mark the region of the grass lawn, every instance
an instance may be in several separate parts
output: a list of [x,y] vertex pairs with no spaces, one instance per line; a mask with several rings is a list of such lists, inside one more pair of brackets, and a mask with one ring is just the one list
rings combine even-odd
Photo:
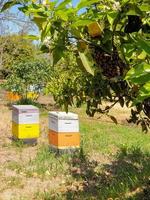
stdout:
[[[85,199],[112,200],[134,199],[145,200],[150,200],[150,135],[141,133],[140,128],[126,124],[124,119],[124,125],[120,125],[123,121],[123,117],[119,116],[125,116],[127,112],[119,109],[111,112],[117,115],[119,123],[118,126],[104,118],[98,120],[96,115],[94,119],[86,116],[84,108],[78,109],[73,108],[73,111],[79,114],[80,120],[81,144],[81,148],[78,153],[71,155],[57,155],[49,150],[47,138],[47,113],[41,113],[41,136],[38,145],[33,147],[28,147],[19,142],[13,142],[7,139],[10,135],[11,127],[1,122],[1,139],[0,156],[2,156],[0,160],[0,179],[1,183],[0,190],[0,199],[5,200],[9,199],[18,200],[26,200],[30,199],[41,200],[62,199],[75,200]],[[7,114],[7,119],[11,112],[7,108],[3,108]],[[10,119],[6,122],[10,124]]]

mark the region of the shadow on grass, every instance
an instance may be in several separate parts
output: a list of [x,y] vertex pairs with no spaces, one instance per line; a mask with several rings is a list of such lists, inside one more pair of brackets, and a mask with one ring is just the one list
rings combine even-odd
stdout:
[[134,147],[130,148],[122,147],[118,152],[115,159],[111,164],[103,165],[95,161],[89,160],[88,156],[84,154],[83,150],[81,148],[80,154],[73,155],[70,165],[70,172],[74,179],[74,185],[67,186],[67,190],[65,194],[64,193],[64,198],[69,200],[73,199],[100,199],[98,200],[109,199],[111,200],[116,199],[116,200],[125,199],[150,200],[150,154],[142,152],[140,148],[136,148]]

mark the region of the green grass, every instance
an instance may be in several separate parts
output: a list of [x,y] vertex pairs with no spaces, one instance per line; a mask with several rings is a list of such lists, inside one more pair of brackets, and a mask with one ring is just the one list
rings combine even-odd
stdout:
[[60,193],[55,194],[55,191],[50,191],[52,192],[36,192],[34,196],[34,199],[39,200],[62,200],[63,197],[62,196]]
[[[72,156],[69,160],[65,158],[68,163],[69,169],[65,168],[68,172],[66,174],[71,174],[71,178],[66,181],[65,186],[67,189],[62,192],[58,190],[46,192],[40,192],[35,194],[36,199],[44,199],[48,200],[53,199],[66,199],[70,200],[79,199],[97,199],[104,200],[109,198],[116,199],[144,199],[148,200],[150,196],[149,190],[150,188],[149,183],[150,173],[149,169],[150,159],[150,154],[142,152],[141,149],[133,146],[131,147],[123,146],[117,153],[114,157],[113,161],[107,164],[102,164],[93,160],[91,160],[90,155],[84,153],[84,152],[81,148],[80,154],[76,154]],[[58,169],[57,176],[63,173],[65,174],[65,171],[59,168],[62,164],[56,163],[59,165]],[[131,194],[139,187],[142,191],[141,193]],[[52,174],[57,169],[52,168]],[[54,159],[53,162],[57,162]],[[57,174],[53,174],[54,177]],[[64,168],[64,162],[63,165]]]
[[143,150],[146,151],[150,150],[150,141],[149,143],[150,135],[148,134],[146,135],[142,133],[140,129],[134,127],[119,125],[115,125],[115,124],[93,121],[88,120],[88,121],[82,121],[80,127],[82,139],[82,145],[85,151],[89,153],[92,151],[101,152],[107,154],[111,154],[114,147],[114,149],[119,148],[123,145],[125,145],[129,147],[134,146],[139,147]]
[[[35,194],[36,198],[48,200],[53,199],[66,199],[70,200],[79,199],[96,199],[105,200],[109,198],[122,200],[127,199],[143,199],[147,200],[150,199],[149,187],[150,169],[149,171],[150,161],[150,135],[143,134],[140,129],[136,127],[117,125],[110,123],[102,123],[97,121],[80,119],[81,143],[81,152],[71,156],[65,155],[57,157],[54,153],[50,153],[47,147],[40,149],[35,160],[30,163],[35,166],[35,171],[39,174],[45,177],[45,171],[50,171],[49,177],[53,177],[63,175],[66,180],[64,192],[60,192],[59,190],[46,192],[40,192]],[[105,162],[101,162],[101,158],[105,159],[105,157],[111,160]],[[94,156],[93,156],[95,152],[99,157],[98,162]]]
[[[41,181],[50,180],[57,178],[60,178],[60,184],[56,189],[50,188],[43,192],[39,191],[35,192],[33,199],[48,200],[54,199],[69,200],[90,200],[94,199],[103,200],[112,199],[125,200],[149,200],[150,198],[150,141],[150,135],[142,133],[140,128],[134,126],[120,125],[116,125],[112,123],[101,122],[100,120],[93,120],[89,118],[79,110],[80,116],[81,147],[80,152],[72,155],[58,155],[50,151],[50,150],[47,144],[43,145],[39,145],[37,153],[35,158],[29,161],[26,165],[11,161],[7,167],[12,170],[16,170],[16,172],[20,173],[22,172],[27,178],[34,177],[40,178]],[[22,144],[16,144],[16,146],[23,148]],[[42,117],[47,117],[44,113]],[[78,109],[73,111],[78,112]]]
[[51,179],[49,178],[60,176],[66,173],[66,167],[67,169],[66,163],[69,158],[68,155],[63,155],[58,157],[55,153],[51,152],[48,146],[45,145],[45,146],[40,147],[37,153],[37,154],[36,158],[32,160],[28,163],[28,167],[26,167],[26,173],[28,177],[31,177],[35,175],[40,177],[43,179]]
[[17,172],[15,173],[19,173],[22,172],[23,168],[23,164],[16,161],[11,161],[6,164],[6,168],[10,169],[11,170]]

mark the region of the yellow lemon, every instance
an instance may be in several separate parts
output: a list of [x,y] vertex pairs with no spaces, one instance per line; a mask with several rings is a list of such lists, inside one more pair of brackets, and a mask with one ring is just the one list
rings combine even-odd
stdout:
[[102,29],[99,23],[97,22],[92,22],[92,23],[88,25],[88,31],[90,36],[93,37],[97,37],[101,35],[102,33]]

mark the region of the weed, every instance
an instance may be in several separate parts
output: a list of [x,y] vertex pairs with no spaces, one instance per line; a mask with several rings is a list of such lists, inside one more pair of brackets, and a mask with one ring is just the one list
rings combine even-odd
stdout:
[[23,140],[16,139],[12,139],[12,146],[15,147],[19,148],[20,150],[25,146]]
[[55,191],[48,192],[44,191],[45,192],[39,192],[39,191],[35,193],[34,198],[37,200],[63,200],[61,194],[60,194]]
[[21,163],[14,161],[12,161],[6,164],[6,166],[7,168],[16,172],[19,173],[23,171],[23,167],[24,167]]
[[50,147],[44,146],[42,147],[40,147],[38,152],[36,158],[30,161],[27,168],[26,169],[26,173],[29,177],[30,176],[37,174],[35,175],[42,177],[42,178],[46,177],[50,178],[51,177],[55,177],[64,173],[65,173],[66,167],[66,162],[68,158],[68,156],[66,155],[62,155],[61,157],[57,157],[57,155],[51,152],[49,148]]
[[13,186],[18,187],[22,187],[23,186],[22,183],[21,178],[16,176],[11,176],[13,177],[8,177],[6,181],[9,188],[10,187],[15,187]]

